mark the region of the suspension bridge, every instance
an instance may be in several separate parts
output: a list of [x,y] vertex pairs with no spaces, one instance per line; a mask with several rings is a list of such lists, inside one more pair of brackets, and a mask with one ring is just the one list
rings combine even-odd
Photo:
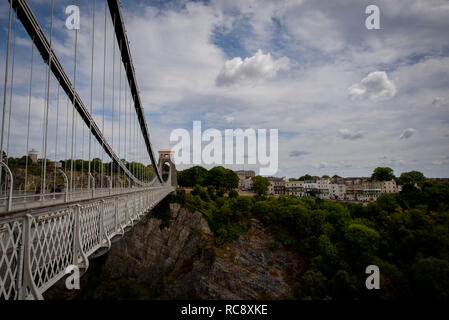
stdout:
[[[38,4],[24,0],[3,0],[4,15],[0,21],[7,23],[1,36],[4,77],[1,121],[0,216],[0,300],[43,299],[43,293],[63,278],[67,267],[74,265],[84,272],[89,268],[89,259],[103,254],[147,213],[169,194],[176,191],[176,171],[170,151],[160,151],[157,164],[138,87],[120,0],[86,0],[80,10],[82,14],[81,27],[70,30],[55,13],[62,11],[53,0]],[[34,12],[44,16],[39,22]]]

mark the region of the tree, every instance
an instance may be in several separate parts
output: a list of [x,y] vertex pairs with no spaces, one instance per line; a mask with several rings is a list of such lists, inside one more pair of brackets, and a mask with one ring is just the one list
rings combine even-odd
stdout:
[[208,186],[209,185],[213,185],[216,189],[222,188],[227,191],[238,187],[238,183],[239,179],[237,175],[234,171],[225,168],[221,166],[217,166],[208,171],[206,182]]
[[237,191],[233,189],[229,191],[228,196],[230,198],[237,198],[239,195]]
[[328,175],[323,175],[322,178],[325,179],[330,179],[330,176]]
[[373,172],[373,173],[371,177],[372,179],[380,181],[390,181],[394,179],[395,177],[393,173],[393,169],[392,169],[388,167],[377,167]]
[[398,180],[399,184],[402,185],[410,185],[415,186],[415,184],[420,187],[422,187],[426,181],[426,179],[422,172],[416,171],[411,171],[409,172],[405,172],[401,174]]
[[304,273],[303,279],[302,286],[296,290],[295,294],[297,297],[311,299],[322,299],[326,297],[328,279],[319,271],[313,270],[309,270]]
[[313,177],[311,175],[307,174],[305,175],[300,177],[299,180],[302,181],[309,180],[313,180]]
[[348,243],[348,252],[352,253],[353,258],[354,257],[369,256],[375,253],[377,250],[380,237],[379,233],[375,230],[365,225],[353,223],[349,225],[345,232],[344,236]]
[[438,259],[431,257],[419,259],[417,263],[412,266],[412,270],[414,283],[416,285],[417,293],[421,296],[428,299],[447,300],[449,297],[449,261]]
[[226,171],[226,184],[225,188],[228,190],[230,190],[238,187],[239,179],[238,175],[232,170],[230,169],[225,169]]
[[206,186],[206,179],[208,176],[208,170],[200,166],[194,166],[194,167],[180,171],[177,172],[177,176],[179,185],[185,187],[192,187],[198,184],[202,186]]
[[268,187],[270,184],[269,180],[267,178],[260,176],[255,176],[254,178],[253,176],[251,187],[254,192],[260,196],[265,195],[266,195],[268,190]]

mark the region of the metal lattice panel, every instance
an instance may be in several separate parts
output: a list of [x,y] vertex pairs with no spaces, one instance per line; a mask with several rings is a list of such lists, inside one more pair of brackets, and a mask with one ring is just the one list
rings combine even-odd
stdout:
[[20,250],[22,238],[22,221],[14,221],[8,223],[0,224],[0,299],[16,299],[18,294],[20,284],[18,283],[19,273],[20,260],[22,259]]
[[32,273],[32,277],[34,282],[38,288],[42,288],[52,280],[64,274],[65,268],[72,263],[73,257],[74,235],[74,211],[73,208],[64,210],[37,217],[33,217],[31,221],[31,236],[30,240],[31,244],[30,253],[30,268]]
[[124,228],[128,221],[126,221],[127,219],[126,220],[127,213],[126,198],[120,198],[117,204],[118,222],[121,227]]
[[137,191],[126,196],[120,195],[108,197],[104,199],[95,200],[83,205],[69,205],[65,208],[53,209],[39,214],[18,216],[8,220],[0,221],[0,299],[7,299],[42,298],[42,293],[64,276],[66,268],[73,264],[88,268],[88,257],[102,247],[110,245],[110,241],[115,235],[120,235],[125,227],[132,226],[133,222],[159,202],[168,194],[174,191],[174,187],[166,186]]
[[136,219],[135,210],[134,201],[134,197],[129,197],[127,201],[128,206],[129,214],[132,219]]
[[112,199],[108,199],[110,200],[105,200],[103,205],[104,205],[103,221],[106,233],[106,235],[110,238],[112,237],[116,230],[115,229],[115,201]]
[[80,232],[82,248],[85,253],[89,255],[93,252],[100,246],[101,242],[100,232],[101,228],[100,221],[101,223],[101,210],[102,202],[96,202],[91,204],[80,207]]

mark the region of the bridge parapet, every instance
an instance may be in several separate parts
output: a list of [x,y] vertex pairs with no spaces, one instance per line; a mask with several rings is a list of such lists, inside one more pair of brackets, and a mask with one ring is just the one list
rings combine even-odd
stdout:
[[85,271],[89,265],[89,257],[98,256],[108,251],[113,240],[120,237],[158,203],[170,193],[175,192],[175,187],[171,186],[150,187],[130,193],[111,196],[70,205],[43,209],[33,213],[19,213],[9,217],[0,217],[0,299],[43,299],[42,293],[64,277],[67,266],[74,265]]

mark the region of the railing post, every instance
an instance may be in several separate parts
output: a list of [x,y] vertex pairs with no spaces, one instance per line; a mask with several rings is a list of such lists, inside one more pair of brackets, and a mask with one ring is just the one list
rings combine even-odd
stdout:
[[65,201],[63,202],[67,203],[68,201],[68,179],[64,171],[60,169],[58,169],[58,173],[59,171],[62,175],[64,180],[65,190]]
[[101,241],[100,245],[101,247],[103,243],[103,239],[105,235],[104,220],[104,210],[105,204],[104,206],[105,201],[103,200],[101,200],[100,205],[100,241]]
[[130,216],[129,203],[129,195],[127,195],[126,198],[126,220],[131,222],[131,225],[133,220]]
[[114,209],[115,225],[115,231],[117,234],[118,230],[118,198],[116,198],[118,197],[114,198]]
[[[12,202],[13,184],[13,176],[8,166],[2,161],[0,161],[0,165],[5,168],[5,170],[9,176],[10,178],[10,188],[8,197],[8,201],[7,210],[10,211],[11,211],[12,207]],[[5,179],[5,186],[6,184],[6,177]]]
[[90,182],[89,185],[89,186],[92,190],[92,198],[94,198],[95,192],[95,180],[92,174],[93,173],[89,173],[89,182],[91,178],[92,180],[91,184]]
[[108,182],[109,195],[111,195],[112,184],[111,180],[109,176],[105,176]]
[[22,285],[19,292],[19,299],[23,300],[28,298],[27,289],[29,289],[31,297],[37,300],[43,300],[43,296],[39,291],[34,281],[34,280],[31,268],[31,249],[32,243],[31,230],[32,216],[28,214],[24,217],[23,230],[23,252],[24,256],[23,263],[23,280]]
[[[72,264],[83,267],[86,269],[89,267],[89,261],[83,250],[81,235],[81,223],[80,218],[81,212],[80,208],[81,206],[77,204],[74,209],[75,220],[74,231],[74,237],[73,256],[73,260]],[[81,263],[78,259],[80,255],[84,263],[79,264]]]

